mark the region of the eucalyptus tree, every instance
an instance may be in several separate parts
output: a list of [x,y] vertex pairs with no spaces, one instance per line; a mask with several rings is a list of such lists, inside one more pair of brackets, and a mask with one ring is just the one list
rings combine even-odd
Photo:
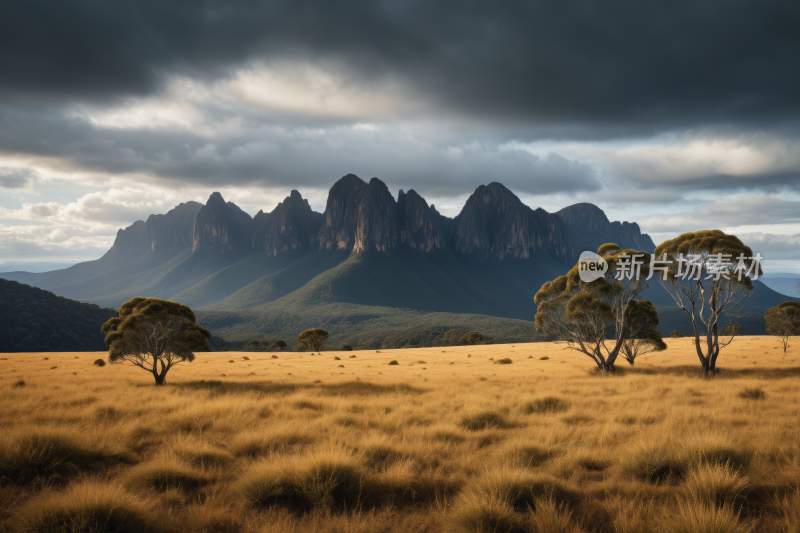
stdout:
[[779,337],[783,345],[784,351],[786,353],[789,343],[790,336],[800,336],[800,303],[796,302],[786,301],[770,309],[765,313],[766,329],[768,333]]
[[[594,257],[586,260],[582,257],[568,273],[544,284],[534,297],[537,305],[536,323],[537,331],[548,337],[567,342],[568,347],[586,355],[592,359],[600,372],[612,372],[618,355],[630,356],[632,361],[641,354],[665,347],[659,333],[652,326],[654,319],[657,326],[657,314],[649,301],[636,302],[636,298],[649,286],[651,254],[608,243],[600,247]],[[596,271],[595,279],[588,279],[585,273],[587,269]],[[590,268],[592,260],[603,268]]]
[[174,302],[152,298],[136,297],[121,306],[118,317],[111,318],[102,326],[101,331],[105,336],[105,343],[109,350],[109,362],[114,363],[128,363],[152,373],[156,385],[165,385],[167,372],[174,366],[180,363],[193,361],[195,357],[194,352],[210,351],[209,339],[213,336],[208,330],[196,324],[196,318],[190,307]]
[[695,349],[705,376],[716,375],[716,365],[720,350],[731,343],[739,331],[738,325],[730,322],[730,318],[736,316],[753,292],[752,279],[761,275],[760,256],[753,258],[753,252],[737,237],[718,230],[703,230],[683,234],[673,239],[662,242],[655,250],[655,263],[662,274],[658,280],[671,296],[679,308],[687,314],[693,327]]

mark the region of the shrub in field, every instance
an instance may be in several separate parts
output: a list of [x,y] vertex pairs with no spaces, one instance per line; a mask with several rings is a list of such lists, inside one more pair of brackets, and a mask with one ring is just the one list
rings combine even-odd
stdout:
[[514,362],[509,358],[503,358],[495,361],[494,364],[510,364]]
[[691,469],[684,480],[684,489],[691,500],[701,504],[721,506],[727,505],[734,506],[742,503],[744,491],[747,487],[747,479],[736,470],[732,469],[726,464],[702,464]]
[[548,396],[548,397],[540,398],[526,404],[523,408],[523,412],[526,414],[531,414],[535,413],[542,414],[561,412],[566,411],[569,407],[569,403],[557,397]]
[[344,343],[340,345],[339,350],[342,351],[352,351],[353,349],[351,345],[347,343]]
[[496,411],[490,410],[485,410],[466,414],[461,417],[460,425],[466,429],[473,431],[477,431],[485,429],[496,428],[507,428],[512,426],[503,415]]
[[5,477],[16,483],[26,483],[39,476],[62,475],[67,475],[89,467],[96,461],[103,459],[105,455],[81,444],[74,439],[58,433],[37,431],[19,436],[6,436],[0,443],[0,476]]
[[675,330],[671,333],[671,337],[674,338],[683,338],[685,337],[684,334],[677,330]]
[[20,388],[25,386],[26,384],[24,380],[21,379],[17,381],[12,385],[12,388]]
[[153,510],[153,504],[137,498],[117,487],[92,483],[86,483],[72,487],[64,493],[58,493],[36,498],[25,504],[15,517],[16,530],[22,533],[40,533],[75,532],[100,533],[110,531],[121,533],[156,532],[162,530],[160,518]]
[[749,533],[753,531],[753,525],[740,520],[739,513],[734,512],[730,506],[726,505],[719,507],[690,502],[679,502],[677,511],[667,513],[656,530],[661,533]]
[[393,360],[389,362],[388,365],[392,366],[396,365],[400,365],[399,364],[397,360]]
[[97,366],[102,367],[106,365],[106,364],[105,360],[101,359],[96,359],[93,364]]
[[746,399],[757,400],[761,400],[765,399],[766,395],[763,389],[757,387],[755,388],[746,388],[739,392],[738,395],[741,398]]

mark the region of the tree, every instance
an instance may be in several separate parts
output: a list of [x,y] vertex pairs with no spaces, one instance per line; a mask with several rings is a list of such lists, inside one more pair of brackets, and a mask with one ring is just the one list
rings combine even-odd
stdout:
[[316,328],[318,329],[310,329],[303,332],[298,336],[298,344],[301,345],[311,347],[312,354],[315,350],[318,354],[329,334],[326,330]]
[[628,305],[625,338],[621,349],[623,357],[627,360],[630,365],[634,364],[636,358],[652,352],[665,350],[667,346],[660,333],[656,328],[659,323],[657,312],[651,302],[646,300],[638,301],[633,300]]
[[282,351],[287,347],[287,343],[285,341],[281,340],[276,340],[270,347],[274,350],[278,350]]
[[716,375],[716,364],[720,349],[731,343],[738,332],[738,328],[725,326],[723,319],[738,312],[752,293],[753,287],[750,276],[756,277],[762,274],[759,260],[753,257],[753,251],[734,235],[728,235],[719,230],[705,230],[683,234],[673,239],[662,242],[655,250],[655,256],[664,266],[659,281],[669,293],[680,309],[689,316],[692,324],[696,351],[705,376]]
[[796,336],[800,335],[800,303],[794,302],[786,301],[770,309],[765,313],[766,327],[767,332],[780,338],[784,348],[785,353],[787,350],[790,336]]
[[[631,307],[631,303],[648,285],[647,278],[650,272],[650,254],[630,249],[624,250],[615,244],[607,243],[599,248],[597,253],[609,266],[600,277],[591,281],[582,281],[580,272],[581,260],[566,274],[544,284],[534,298],[537,308],[535,320],[537,332],[547,337],[566,341],[569,347],[592,358],[600,372],[612,372],[617,358],[628,340],[644,331],[638,326],[629,326],[629,321],[635,319],[645,325],[652,322],[638,316],[639,313],[648,312],[650,308],[646,306]],[[634,356],[653,343],[654,339],[648,342],[628,344]],[[612,343],[608,343],[607,336],[613,334]]]
[[339,350],[342,351],[352,351],[353,349],[351,345],[347,343],[344,343],[340,345]]
[[128,363],[152,373],[156,385],[164,385],[167,373],[176,364],[193,361],[195,357],[194,352],[210,351],[209,339],[213,336],[208,330],[197,325],[195,316],[189,307],[178,303],[154,298],[135,297],[121,306],[118,317],[111,318],[102,326],[101,331],[105,336],[105,342],[109,350],[109,363]]
[[683,338],[685,337],[682,332],[678,331],[679,330],[675,330],[671,333],[671,337],[674,338]]
[[484,339],[483,335],[478,332],[474,331],[465,334],[460,338],[460,343],[466,345],[474,345],[481,344]]
[[464,334],[465,333],[458,329],[450,329],[442,334],[442,345],[447,346],[452,346],[459,345]]

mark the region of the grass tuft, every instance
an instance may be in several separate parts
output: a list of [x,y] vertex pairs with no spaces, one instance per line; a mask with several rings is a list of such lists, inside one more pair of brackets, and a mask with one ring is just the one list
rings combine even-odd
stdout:
[[477,495],[471,495],[461,498],[451,511],[449,518],[451,529],[454,533],[525,533],[524,521],[507,502],[497,498],[482,498]]
[[12,386],[12,388],[20,388],[25,386],[26,384],[24,380],[20,379],[19,380],[15,382]]
[[738,395],[740,398],[754,400],[762,400],[766,398],[766,394],[764,390],[760,388],[756,387],[757,388],[746,388],[739,392]]
[[64,493],[49,494],[32,500],[19,511],[15,518],[16,530],[22,533],[100,533],[111,531],[118,533],[156,532],[161,530],[162,519],[152,508],[152,504],[139,499],[117,487],[92,483],[87,483],[72,487]]
[[79,470],[89,468],[96,462],[105,458],[104,454],[84,446],[71,437],[54,432],[38,431],[15,437],[7,437],[0,442],[0,476],[5,477],[16,483],[27,483],[38,477],[59,476],[66,476],[74,474]]
[[511,364],[514,362],[509,358],[504,358],[494,361],[494,364]]
[[195,490],[207,483],[208,479],[205,474],[185,464],[173,456],[162,456],[152,461],[132,467],[126,478],[125,485],[130,489],[154,489],[162,492],[174,489],[181,491],[190,491]]
[[496,428],[503,429],[508,428],[512,426],[503,415],[496,411],[490,410],[486,410],[464,414],[461,419],[460,425],[466,429],[473,431]]
[[540,398],[526,404],[523,408],[523,412],[526,414],[548,414],[560,412],[563,412],[569,409],[569,404],[568,402],[557,397],[550,396],[541,398]]
[[388,365],[392,366],[396,365],[400,365],[399,364],[397,360],[393,360],[389,362]]
[[743,494],[747,487],[747,479],[736,470],[731,469],[728,465],[714,464],[702,464],[691,469],[684,480],[684,488],[689,498],[694,502],[706,505],[725,506],[736,506],[743,503]]
[[709,506],[693,502],[678,502],[677,511],[668,513],[658,526],[657,531],[661,533],[750,533],[753,529],[753,523],[740,521],[739,514],[734,512],[728,504],[721,507]]
[[326,456],[314,456],[300,457],[281,463],[264,463],[255,465],[240,478],[237,484],[238,491],[254,506],[269,507],[284,507],[294,511],[305,512],[315,509],[326,511],[341,511],[358,508],[362,491],[362,472],[354,458],[341,454],[330,454]]

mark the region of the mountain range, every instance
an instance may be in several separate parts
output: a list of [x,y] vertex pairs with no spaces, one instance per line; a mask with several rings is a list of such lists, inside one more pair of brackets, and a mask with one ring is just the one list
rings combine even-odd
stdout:
[[[535,337],[533,296],[543,283],[565,272],[582,252],[609,242],[652,253],[656,244],[633,222],[610,222],[603,211],[591,203],[578,203],[554,213],[529,207],[499,182],[477,187],[456,218],[445,217],[413,190],[400,190],[396,199],[382,181],[373,177],[368,183],[349,173],[331,187],[324,213],[315,212],[296,190],[270,212],[260,211],[253,217],[215,191],[204,205],[190,201],[119,230],[113,245],[100,259],[45,273],[5,272],[0,277],[39,287],[68,298],[115,308],[135,296],[160,297],[189,305],[196,311],[199,322],[224,338],[242,340],[267,335],[292,339],[305,328],[322,327],[331,331],[331,342],[346,341],[356,346],[382,346],[383,338],[410,338],[429,327],[451,327],[480,331],[498,340],[521,341]],[[745,327],[761,334],[763,311],[787,299],[757,282],[756,292],[749,305],[750,320]],[[667,293],[656,285],[647,296],[659,307],[664,332],[686,328]]]

